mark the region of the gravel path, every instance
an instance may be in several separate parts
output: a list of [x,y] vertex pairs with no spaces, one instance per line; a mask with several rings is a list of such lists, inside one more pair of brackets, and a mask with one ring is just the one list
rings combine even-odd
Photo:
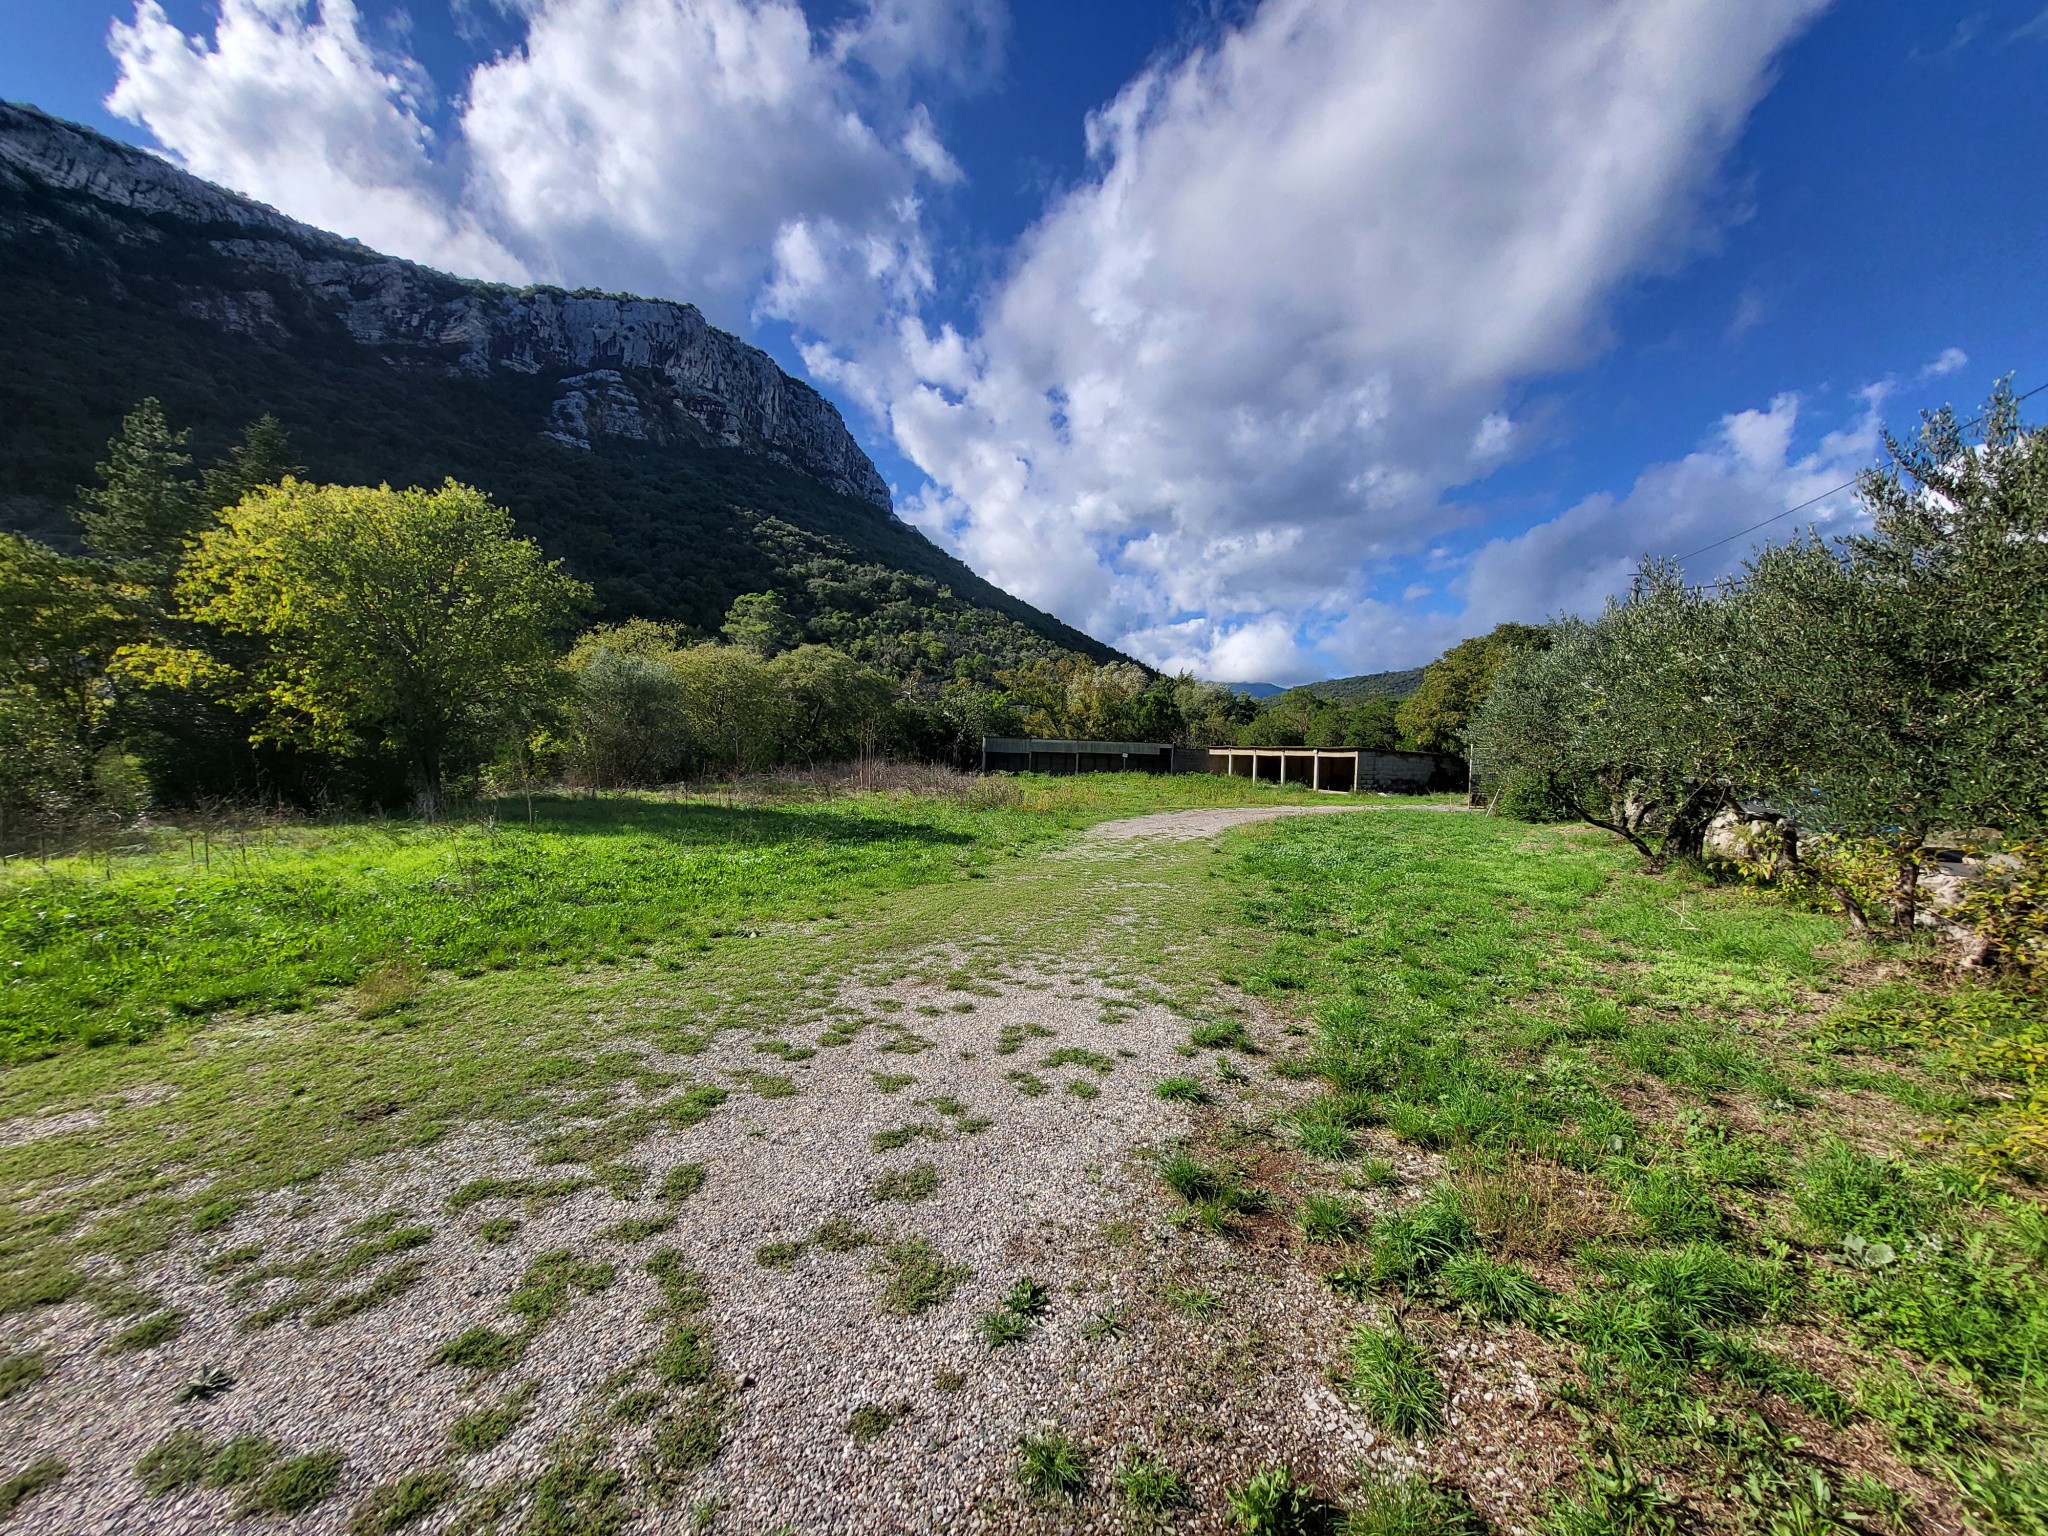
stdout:
[[[1190,1021],[1076,955],[991,967],[969,955],[937,950],[845,985],[825,1017],[773,1039],[730,1029],[698,1055],[669,1057],[622,1037],[592,1047],[640,1049],[648,1074],[554,1127],[479,1124],[276,1197],[138,1267],[130,1278],[185,1315],[180,1335],[146,1350],[107,1352],[125,1325],[80,1301],[7,1318],[0,1349],[41,1350],[48,1372],[0,1406],[1,1473],[53,1455],[70,1469],[16,1518],[40,1536],[350,1531],[366,1494],[406,1474],[445,1470],[462,1491],[403,1529],[423,1535],[522,1531],[567,1444],[584,1442],[595,1466],[623,1473],[633,1508],[623,1524],[548,1524],[547,1530],[890,1532],[1124,1530],[1126,1517],[1107,1491],[1113,1464],[1141,1450],[1185,1469],[1193,1497],[1181,1531],[1234,1530],[1220,1495],[1259,1466],[1282,1461],[1332,1487],[1364,1460],[1412,1462],[1417,1448],[1386,1444],[1330,1386],[1327,1370],[1352,1308],[1294,1258],[1284,1205],[1258,1233],[1226,1238],[1186,1225],[1156,1176],[1156,1154],[1178,1138],[1260,1136],[1261,1186],[1287,1188],[1300,1159],[1258,1127],[1314,1089],[1266,1069],[1299,1032],[1237,1003],[1254,1054],[1201,1056],[1188,1044]],[[290,1520],[242,1511],[246,1486],[145,1489],[136,1462],[179,1429],[218,1445],[262,1435],[291,1455],[336,1448],[348,1458],[333,1494]],[[388,1300],[321,1327],[307,1311],[255,1330],[249,1319],[294,1293],[298,1279],[247,1277],[407,1230],[428,1234],[321,1289],[327,1299],[412,1273]],[[516,1329],[507,1302],[543,1255],[563,1252],[588,1269],[505,1369],[478,1372],[434,1360],[440,1346],[471,1328]],[[664,1248],[703,1280],[699,1312],[717,1362],[708,1387],[650,1392],[650,1359],[678,1321],[647,1261]],[[1073,1510],[1035,1506],[1018,1490],[1017,1439],[1054,1425],[1093,1447],[1092,1496]],[[1473,1412],[1512,1439],[1537,1400],[1528,1372],[1490,1346],[1468,1368]],[[1153,815],[1096,829],[1097,841],[1201,838],[1246,821],[1365,807],[1285,807]],[[709,1465],[660,1470],[659,1435],[685,1402],[715,1405],[723,1444]],[[495,1447],[458,1455],[448,1437],[458,1416],[502,1402],[530,1382],[523,1420]],[[992,1348],[978,1326],[1025,1277],[1045,1287],[1047,1306],[1014,1343]],[[889,1305],[889,1272],[918,1239],[942,1267],[930,1306],[910,1312]],[[580,1163],[538,1160],[546,1132],[626,1129]],[[583,1181],[555,1194],[450,1200],[483,1179]],[[1160,1100],[1154,1086],[1182,1074],[1204,1081],[1209,1107]],[[691,1089],[726,1091],[696,1124],[674,1123]],[[701,1188],[665,1200],[663,1182],[684,1165],[702,1167]],[[1417,1187],[1437,1171],[1426,1155],[1396,1151],[1392,1159]],[[233,1386],[195,1401],[186,1388],[216,1370]],[[501,1517],[484,1520],[479,1495],[508,1489]],[[891,1174],[919,1198],[886,1198]]]
[[1441,804],[1381,804],[1353,803],[1226,808],[1165,812],[1105,822],[1090,829],[1087,842],[1119,842],[1140,839],[1194,841],[1210,837],[1235,826],[1294,816],[1393,810],[1463,811],[1466,807]]

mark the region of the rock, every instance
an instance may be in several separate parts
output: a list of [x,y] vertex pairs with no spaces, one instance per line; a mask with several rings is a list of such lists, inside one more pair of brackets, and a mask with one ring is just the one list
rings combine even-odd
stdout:
[[466,280],[375,252],[185,173],[155,156],[29,108],[0,103],[0,239],[58,245],[77,257],[89,243],[40,210],[49,203],[88,216],[113,242],[133,246],[182,240],[177,305],[185,314],[267,343],[332,331],[381,353],[394,368],[425,367],[479,378],[502,372],[556,377],[561,387],[535,432],[570,449],[587,451],[598,438],[717,444],[764,457],[890,514],[889,489],[830,402],[759,350],[710,325],[692,304]]

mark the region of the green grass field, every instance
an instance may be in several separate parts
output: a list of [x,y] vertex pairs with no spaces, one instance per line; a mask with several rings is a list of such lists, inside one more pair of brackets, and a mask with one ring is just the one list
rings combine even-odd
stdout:
[[[1581,1470],[1514,1513],[1547,1536],[1644,1536],[1693,1529],[1789,1536],[1966,1528],[2003,1536],[2047,1533],[2047,1226],[2029,1168],[1997,1152],[2013,1084],[1967,1073],[1924,1020],[1992,989],[1951,989],[1919,955],[1853,935],[1839,920],[1683,871],[1651,876],[1600,833],[1409,810],[1280,821],[1197,842],[1091,851],[1075,844],[1087,824],[1148,811],[1314,799],[1236,780],[1107,778],[1006,781],[952,794],[553,799],[489,823],[289,826],[203,848],[174,833],[115,859],[13,865],[0,877],[1,1121],[72,1114],[76,1128],[0,1147],[0,1315],[80,1296],[112,1315],[146,1311],[123,1276],[141,1258],[224,1229],[248,1200],[487,1119],[545,1140],[559,1122],[597,1117],[643,1068],[638,1042],[689,1053],[721,1030],[831,1029],[836,988],[946,946],[966,997],[1032,954],[1078,954],[1190,1017],[1190,1093],[1277,1072],[1307,1095],[1274,1124],[1211,1118],[1213,1135],[1164,1165],[1172,1189],[1219,1228],[1267,1231],[1257,1263],[1305,1267],[1356,1312],[1356,1328],[1329,1344],[1335,1383],[1378,1423],[1428,1439],[1449,1414],[1440,1362],[1468,1342],[1525,1353]],[[1349,1536],[1452,1536],[1473,1529],[1457,1486],[1390,1483],[1355,1496]],[[1296,1022],[1298,1054],[1241,1054],[1242,1028],[1214,1004],[1235,989]],[[1357,1197],[1390,1187],[1389,1148],[1428,1156],[1442,1173],[1368,1220]],[[1248,1170],[1284,1152],[1294,1172],[1261,1188]],[[1277,1475],[1261,1498],[1316,1507]]]
[[407,822],[285,826],[207,837],[163,828],[142,849],[109,859],[15,860],[0,876],[0,1064],[71,1046],[141,1041],[173,1025],[236,1010],[291,1008],[385,967],[474,975],[487,969],[592,964],[690,952],[755,924],[809,919],[881,892],[972,875],[1093,821],[1155,809],[1306,800],[1306,794],[1205,775],[1156,780],[1120,775],[1073,780],[1000,781],[956,799],[887,794],[818,799],[797,794],[688,798],[625,795],[538,799],[531,827],[521,803],[496,806],[497,815],[430,825]]

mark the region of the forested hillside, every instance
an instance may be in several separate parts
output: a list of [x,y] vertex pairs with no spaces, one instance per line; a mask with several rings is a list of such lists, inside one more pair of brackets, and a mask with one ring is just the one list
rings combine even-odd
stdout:
[[975,676],[1068,650],[1107,660],[1117,653],[986,582],[887,511],[888,492],[827,401],[684,306],[462,282],[304,227],[92,133],[23,109],[0,106],[0,524],[63,545],[71,530],[68,508],[128,410],[155,395],[203,462],[217,458],[261,414],[278,418],[310,480],[356,484],[433,485],[451,477],[484,490],[596,592],[599,618],[648,617],[713,632],[737,595],[774,589],[811,634],[902,676]]

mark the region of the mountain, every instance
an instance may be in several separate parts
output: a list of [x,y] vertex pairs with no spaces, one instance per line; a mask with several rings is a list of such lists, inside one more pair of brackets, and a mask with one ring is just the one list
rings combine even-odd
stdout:
[[1330,680],[1306,685],[1312,693],[1337,702],[1348,702],[1370,695],[1384,695],[1403,700],[1413,695],[1420,686],[1425,669],[1419,667],[1404,670],[1388,671]]
[[1234,693],[1255,699],[1265,699],[1277,696],[1287,690],[1279,685],[1262,682],[1226,682],[1218,685]]
[[22,106],[0,103],[0,525],[63,544],[74,535],[66,508],[129,409],[154,394],[203,461],[220,455],[259,414],[278,416],[313,480],[431,485],[451,476],[486,489],[545,547],[596,588],[603,618],[652,617],[712,632],[739,593],[777,589],[811,634],[903,675],[972,675],[1067,650],[1110,661],[1119,653],[988,583],[895,516],[888,488],[829,400],[685,304],[547,287],[514,288],[452,277],[313,228],[92,131]]

